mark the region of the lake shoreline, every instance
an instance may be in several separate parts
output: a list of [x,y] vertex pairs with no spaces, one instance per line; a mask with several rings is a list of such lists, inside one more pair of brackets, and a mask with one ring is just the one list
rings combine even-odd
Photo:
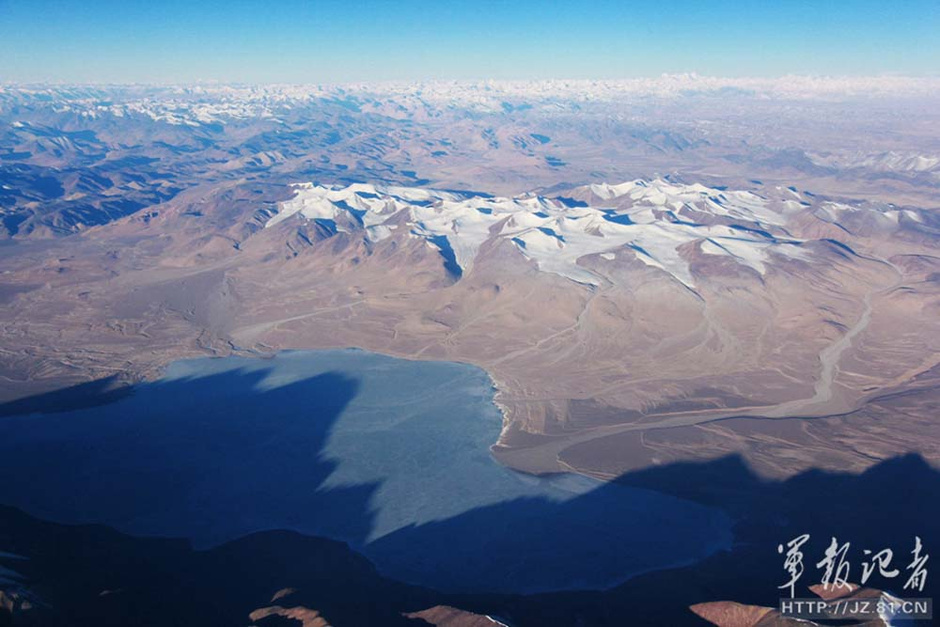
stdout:
[[[526,593],[608,589],[644,573],[693,564],[731,545],[730,520],[724,512],[665,494],[567,473],[535,476],[501,465],[491,451],[502,425],[502,414],[494,400],[495,385],[488,372],[471,364],[406,360],[358,349],[317,351],[288,350],[260,359],[258,355],[180,360],[169,364],[158,381],[137,385],[135,393],[108,404],[38,417],[10,417],[0,427],[9,434],[5,466],[30,465],[38,446],[46,459],[72,459],[72,476],[48,467],[33,467],[33,486],[1,501],[55,521],[104,523],[131,535],[187,537],[198,547],[214,546],[259,530],[284,529],[346,542],[391,578],[454,592]],[[108,492],[88,483],[93,478],[110,484]],[[467,567],[482,554],[490,556],[486,564]],[[156,504],[133,494],[159,494]]]

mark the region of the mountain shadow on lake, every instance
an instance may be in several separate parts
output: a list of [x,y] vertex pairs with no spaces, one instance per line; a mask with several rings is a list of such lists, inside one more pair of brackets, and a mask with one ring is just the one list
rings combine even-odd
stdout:
[[385,576],[453,592],[531,592],[562,589],[608,587],[640,573],[699,560],[730,544],[730,521],[720,510],[645,489],[602,483],[579,476],[531,477],[498,465],[487,450],[500,431],[500,414],[492,403],[492,384],[482,370],[461,364],[410,362],[358,351],[285,352],[270,360],[244,359],[195,360],[175,363],[161,381],[136,386],[134,394],[100,406],[86,393],[82,409],[71,411],[54,403],[70,394],[34,399],[27,406],[62,412],[0,418],[0,475],[26,478],[0,488],[0,501],[44,519],[69,523],[101,523],[135,535],[190,538],[198,547],[209,547],[259,531],[283,529],[344,541],[373,561]]
[[[130,537],[100,526],[73,527],[44,522],[7,507],[0,507],[0,564],[22,574],[22,586],[43,601],[35,612],[10,619],[0,606],[0,625],[108,626],[167,625],[194,626],[244,624],[251,610],[271,604],[274,592],[288,586],[297,590],[276,604],[314,608],[335,625],[423,625],[400,614],[442,604],[499,617],[514,627],[546,627],[580,625],[587,627],[698,626],[708,624],[687,610],[691,604],[721,600],[768,606],[777,605],[786,576],[776,545],[802,533],[811,533],[812,541],[806,545],[806,572],[797,589],[797,596],[811,596],[806,587],[819,581],[820,571],[814,566],[832,535],[852,543],[850,580],[858,581],[862,548],[894,547],[896,567],[903,572],[892,589],[876,573],[868,584],[901,593],[913,533],[923,537],[925,553],[934,554],[938,549],[934,532],[940,511],[940,473],[915,455],[883,461],[861,474],[808,472],[784,481],[760,479],[736,456],[704,463],[677,463],[622,475],[621,482],[672,492],[712,503],[735,512],[737,539],[734,546],[695,564],[640,575],[615,588],[597,592],[563,592],[535,595],[447,594],[391,581],[339,543],[283,531],[260,532],[210,549],[193,551],[185,541]],[[940,579],[928,575],[924,590],[903,595],[938,598]],[[22,560],[3,555],[4,551],[28,557]],[[259,625],[288,624],[260,620]]]
[[[331,426],[358,391],[356,380],[331,372],[265,391],[255,389],[267,372],[234,370],[197,378],[182,378],[136,386],[133,393],[107,405],[94,403],[83,393],[83,410],[73,412],[63,407],[41,416],[4,418],[0,423],[0,473],[27,478],[0,489],[0,503],[13,504],[41,517],[68,522],[101,523],[143,535],[182,535],[207,545],[263,529],[290,528],[305,515],[324,516],[319,510],[326,509],[337,522],[334,530],[326,526],[322,535],[336,535],[354,543],[365,541],[372,523],[367,501],[377,486],[365,485],[317,492],[337,464],[319,457]],[[45,399],[29,404],[53,411],[53,405]],[[72,393],[52,392],[52,400],[73,398]]]

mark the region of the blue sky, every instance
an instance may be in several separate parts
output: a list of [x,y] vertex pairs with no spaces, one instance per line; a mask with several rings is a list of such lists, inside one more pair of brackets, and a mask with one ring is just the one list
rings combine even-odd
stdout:
[[875,75],[879,74],[940,75],[940,0],[870,1],[866,0],[664,1],[657,2],[553,0],[478,1],[282,0],[189,0],[0,0],[0,82],[186,82],[208,80],[243,82],[337,82],[377,80],[508,78],[618,78],[686,72],[723,76],[775,76],[787,74]]

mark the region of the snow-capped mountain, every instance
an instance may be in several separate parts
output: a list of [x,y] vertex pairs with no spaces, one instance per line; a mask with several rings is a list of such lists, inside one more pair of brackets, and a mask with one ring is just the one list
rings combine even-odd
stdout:
[[866,169],[879,172],[917,173],[928,172],[940,173],[940,156],[898,152],[894,151],[871,153],[858,152],[843,154],[810,155],[814,163],[830,167]]
[[482,245],[489,240],[508,240],[542,271],[554,273],[581,283],[598,285],[603,279],[578,263],[580,259],[596,254],[608,262],[623,254],[665,271],[690,288],[695,283],[685,246],[696,245],[704,254],[725,257],[762,275],[775,257],[804,258],[808,253],[801,247],[802,241],[787,234],[784,228],[788,214],[803,210],[806,204],[794,199],[772,202],[750,191],[730,191],[658,180],[632,180],[618,185],[597,184],[573,190],[573,196],[590,199],[590,203],[568,197],[548,197],[531,194],[507,197],[419,188],[356,184],[345,187],[327,187],[308,183],[295,186],[295,197],[279,205],[279,212],[265,224],[269,228],[295,217],[316,221],[332,231],[362,228],[370,241],[377,242],[391,236],[398,229],[407,230],[408,236],[421,238],[452,262],[455,272],[468,274]]
[[[761,191],[761,180],[771,185],[802,184],[820,194],[844,193],[843,179],[875,182],[861,198],[933,207],[938,170],[936,136],[909,123],[933,112],[937,81],[929,78],[833,78],[729,79],[688,75],[619,81],[503,81],[333,85],[48,86],[0,86],[0,238],[52,237],[77,232],[159,204],[196,185],[259,179],[276,184],[311,179],[334,185],[367,181],[375,184],[482,190],[509,197],[528,190],[680,174],[711,184]],[[603,207],[610,200],[601,194],[588,205]],[[843,139],[857,135],[868,137],[864,146]],[[860,112],[851,119],[841,114],[847,105]],[[887,118],[880,114],[887,106],[899,113]]]

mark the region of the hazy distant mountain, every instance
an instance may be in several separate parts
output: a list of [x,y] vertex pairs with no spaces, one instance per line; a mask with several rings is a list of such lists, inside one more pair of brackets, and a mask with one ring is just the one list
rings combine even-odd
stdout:
[[[565,183],[608,182],[680,172],[705,174],[692,180],[717,184],[754,179],[788,185],[801,178],[814,177],[816,191],[887,200],[892,193],[922,199],[936,188],[936,138],[908,130],[904,117],[881,117],[882,107],[911,112],[911,120],[929,118],[933,79],[722,79],[681,75],[646,80],[455,83],[330,86],[72,87],[0,87],[0,235],[17,238],[68,234],[162,204],[185,189],[244,179],[283,182],[430,184],[440,189],[475,189],[510,195]],[[872,143],[864,154],[844,141],[856,131],[866,133]],[[845,118],[844,108],[870,113],[871,121]]]

